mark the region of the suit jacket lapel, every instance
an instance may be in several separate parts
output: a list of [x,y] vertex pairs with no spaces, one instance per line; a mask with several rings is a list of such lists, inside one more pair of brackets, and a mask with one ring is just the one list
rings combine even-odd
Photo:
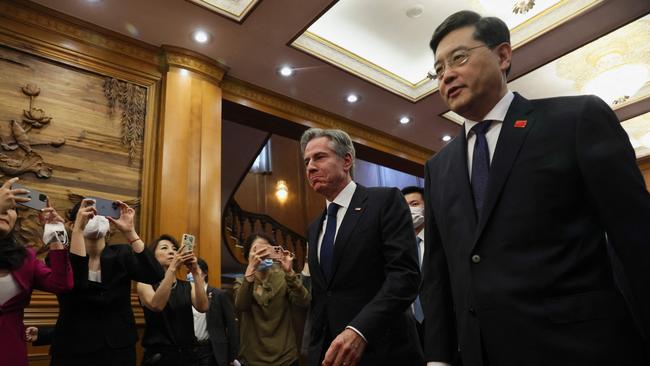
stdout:
[[[530,114],[533,110],[532,103],[515,92],[515,96],[503,122],[491,164],[486,195],[484,204],[483,213],[479,219],[474,244],[475,245],[479,238],[496,204],[513,165],[516,159],[529,131],[533,128],[534,120]],[[515,121],[521,120],[525,121],[524,127],[515,127]]]
[[342,256],[346,247],[359,219],[365,210],[365,202],[367,198],[367,193],[366,188],[358,184],[354,193],[341,224],[337,232],[334,248],[331,279],[334,278]]
[[326,210],[324,210],[320,217],[315,221],[309,229],[308,236],[308,262],[310,263],[309,270],[313,280],[316,278],[324,283],[325,283],[325,276],[320,265],[318,258],[318,239],[322,225],[326,215]]

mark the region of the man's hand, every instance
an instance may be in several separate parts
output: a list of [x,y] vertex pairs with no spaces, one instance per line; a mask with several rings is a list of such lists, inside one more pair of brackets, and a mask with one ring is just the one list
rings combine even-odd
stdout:
[[361,336],[351,329],[344,329],[332,342],[325,355],[322,365],[325,366],[355,366],[359,361],[366,347],[366,343]]

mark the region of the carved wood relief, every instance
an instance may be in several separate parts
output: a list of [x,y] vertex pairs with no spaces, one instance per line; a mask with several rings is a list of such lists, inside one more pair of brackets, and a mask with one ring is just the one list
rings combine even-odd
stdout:
[[137,152],[137,147],[142,144],[144,133],[144,124],[146,112],[146,89],[133,84],[118,80],[114,78],[105,78],[103,86],[105,95],[108,101],[109,115],[112,118],[118,105],[121,110],[122,136],[122,143],[128,147],[129,155],[129,162],[132,162]]
[[[59,64],[8,48],[0,46],[0,175],[4,176],[0,181],[18,175],[22,184],[47,194],[62,216],[85,195],[121,200],[139,207],[142,173],[142,150],[146,112],[147,88]],[[46,250],[42,246],[42,225],[38,219],[38,211],[19,208],[16,236],[22,244],[34,246],[42,255]],[[119,233],[115,233],[109,242],[125,242]]]

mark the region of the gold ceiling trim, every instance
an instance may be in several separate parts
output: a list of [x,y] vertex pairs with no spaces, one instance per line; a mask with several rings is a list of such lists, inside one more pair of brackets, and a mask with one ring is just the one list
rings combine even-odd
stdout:
[[186,0],[197,5],[224,16],[241,23],[243,20],[253,8],[253,7],[262,0],[190,0]]
[[433,151],[373,128],[317,108],[234,78],[226,76],[221,84],[224,99],[248,106],[294,122],[308,127],[331,128],[341,129],[349,133],[354,141],[377,150],[423,165],[433,153]]
[[[290,45],[353,74],[412,102],[416,102],[438,90],[437,82],[425,77],[415,84],[335,43],[306,30]],[[563,0],[525,21],[511,30],[511,38],[514,50],[523,45],[580,15],[603,1],[604,0]],[[541,29],[526,32],[526,29],[532,28],[535,23],[541,23]],[[563,16],[567,11],[571,16]],[[545,22],[544,18],[551,19]],[[554,14],[558,15],[554,17],[550,17]]]
[[201,74],[218,82],[222,80],[224,75],[228,71],[227,67],[205,56],[183,48],[166,45],[162,45],[162,65],[180,67]]
[[[563,24],[570,21],[604,1],[605,0],[564,0],[548,8],[520,24],[511,30],[511,42],[514,50],[543,35]],[[535,22],[542,24],[542,29],[538,31],[530,31],[526,32],[526,30],[532,28]],[[550,17],[554,13],[559,14],[556,18],[546,21],[541,20],[545,17]],[[571,14],[568,16],[562,16],[562,14]]]
[[437,83],[425,77],[415,84],[364,58],[344,48],[309,31],[304,31],[290,46],[296,48],[323,60],[387,90],[412,102],[416,102],[434,92],[437,88]]

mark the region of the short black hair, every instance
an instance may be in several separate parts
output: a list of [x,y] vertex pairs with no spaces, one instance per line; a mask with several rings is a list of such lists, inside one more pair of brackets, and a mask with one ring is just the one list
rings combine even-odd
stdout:
[[269,242],[272,246],[276,246],[275,240],[269,235],[263,232],[255,232],[247,237],[246,241],[244,242],[243,249],[243,253],[245,258],[248,259],[250,252],[252,244],[257,238],[260,238],[265,240]]
[[68,221],[75,223],[76,217],[81,206],[83,199],[82,200],[76,203],[68,212],[67,217]]
[[[474,11],[464,10],[455,13],[446,18],[435,30],[429,45],[435,55],[436,49],[443,38],[450,33],[455,30],[469,26],[474,26],[473,38],[485,44],[491,49],[503,43],[510,43],[510,32],[506,24],[500,19],[496,17],[483,17]],[[510,71],[510,66],[506,71],[507,76]]]
[[207,283],[208,279],[208,266],[207,262],[203,259],[201,258],[197,258],[197,264],[200,269],[205,276],[205,280]]
[[408,194],[415,193],[419,193],[424,199],[424,189],[420,187],[416,186],[406,186],[408,187],[404,187],[401,191],[404,196],[405,196]]
[[166,240],[171,242],[175,249],[178,250],[179,248],[179,244],[176,238],[175,239],[172,235],[166,234],[162,234],[157,238],[149,245],[149,249],[154,253],[160,241]]

